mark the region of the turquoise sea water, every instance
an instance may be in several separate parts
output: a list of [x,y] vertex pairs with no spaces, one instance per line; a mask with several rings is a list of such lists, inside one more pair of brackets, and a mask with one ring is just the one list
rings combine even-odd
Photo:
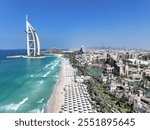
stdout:
[[10,50],[4,51],[0,50],[0,112],[44,112],[45,107],[46,109],[47,102],[53,89],[53,88],[57,81],[61,65],[61,60],[54,56],[55,55],[50,55],[50,56],[43,59],[9,59],[5,58],[6,55],[10,55],[21,54],[25,53],[25,51],[15,50]]

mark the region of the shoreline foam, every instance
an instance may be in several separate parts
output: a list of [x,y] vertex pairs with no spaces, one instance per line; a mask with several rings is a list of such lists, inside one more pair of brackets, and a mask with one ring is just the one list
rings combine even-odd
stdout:
[[64,89],[64,85],[65,81],[64,83],[65,77],[65,69],[64,58],[63,60],[62,55],[56,55],[57,57],[61,59],[61,69],[59,74],[59,78],[53,89],[52,94],[51,94],[47,104],[46,112],[51,113],[58,113],[60,109],[63,102],[63,96],[64,92],[63,87]]

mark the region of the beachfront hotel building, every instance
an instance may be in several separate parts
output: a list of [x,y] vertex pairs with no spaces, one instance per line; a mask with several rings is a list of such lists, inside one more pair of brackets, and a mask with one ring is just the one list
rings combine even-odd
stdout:
[[26,29],[27,43],[27,55],[30,57],[35,57],[40,55],[40,42],[38,37],[36,31],[28,21],[28,17],[26,15]]

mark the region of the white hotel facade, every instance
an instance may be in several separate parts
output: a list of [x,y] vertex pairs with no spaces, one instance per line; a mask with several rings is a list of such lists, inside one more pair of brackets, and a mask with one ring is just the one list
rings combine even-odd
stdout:
[[27,40],[27,55],[30,57],[35,57],[40,55],[40,42],[38,37],[36,31],[28,21],[28,17],[26,15],[26,32],[27,38],[26,36]]

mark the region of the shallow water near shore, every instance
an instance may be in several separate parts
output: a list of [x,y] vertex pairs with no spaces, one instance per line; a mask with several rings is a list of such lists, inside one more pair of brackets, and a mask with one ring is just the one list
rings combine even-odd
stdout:
[[49,56],[43,59],[24,59],[20,58],[14,59],[6,59],[5,57],[9,55],[25,54],[26,52],[23,50],[0,50],[0,112],[44,112],[48,100],[55,84],[56,84],[61,66],[61,61],[56,56],[52,55]]

